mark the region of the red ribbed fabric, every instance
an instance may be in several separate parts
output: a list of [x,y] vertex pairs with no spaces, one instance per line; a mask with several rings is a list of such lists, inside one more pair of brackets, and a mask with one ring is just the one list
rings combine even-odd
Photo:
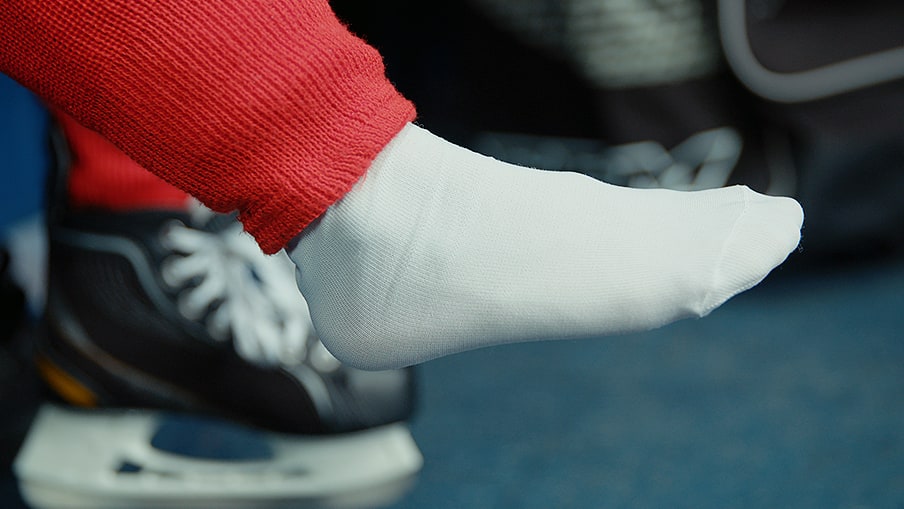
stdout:
[[186,209],[189,198],[186,193],[169,184],[141,167],[99,134],[80,125],[71,117],[61,113],[54,116],[64,132],[70,148],[72,161],[68,173],[68,203],[75,207],[99,208],[112,210],[165,209]]
[[398,93],[385,76],[382,60],[377,51],[349,32],[323,0],[73,0],[62,2],[39,0],[4,0],[0,5],[0,69],[85,126],[100,133],[139,164],[218,211],[239,210],[242,222],[266,252],[274,253],[348,191],[382,149],[415,114],[413,105]]

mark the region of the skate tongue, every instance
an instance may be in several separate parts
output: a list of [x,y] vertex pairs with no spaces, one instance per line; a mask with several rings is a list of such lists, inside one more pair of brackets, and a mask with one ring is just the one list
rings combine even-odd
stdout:
[[161,419],[158,429],[151,439],[150,444],[157,450],[191,458],[221,461],[258,461],[272,459],[275,453],[272,447],[261,433],[226,422],[194,416],[180,415],[167,415]]

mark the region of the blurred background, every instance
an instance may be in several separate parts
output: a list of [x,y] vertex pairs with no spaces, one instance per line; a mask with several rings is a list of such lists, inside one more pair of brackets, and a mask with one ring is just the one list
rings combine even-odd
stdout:
[[[729,0],[474,0],[446,2],[332,0],[339,17],[383,53],[390,78],[418,107],[420,124],[457,143],[510,162],[556,170],[575,170],[620,185],[693,189],[742,183],[766,193],[796,196],[807,212],[802,246],[760,286],[736,298],[705,319],[682,322],[650,333],[578,342],[567,341],[489,348],[427,363],[420,370],[419,411],[410,425],[427,461],[416,487],[395,508],[705,507],[904,508],[904,178],[904,3],[899,1]],[[0,78],[0,221],[20,285],[40,293],[42,185],[47,166],[44,112],[37,101],[7,78]],[[32,404],[18,368],[0,363],[0,411],[7,464]],[[4,290],[3,324],[14,324],[22,315],[18,292]],[[0,493],[0,507],[17,507],[14,484],[6,470]]]

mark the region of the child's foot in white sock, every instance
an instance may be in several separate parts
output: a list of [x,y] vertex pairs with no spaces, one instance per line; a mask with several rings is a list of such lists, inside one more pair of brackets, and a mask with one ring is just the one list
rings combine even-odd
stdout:
[[630,332],[657,327],[684,317],[705,315],[730,297],[757,284],[798,245],[803,214],[793,199],[762,196],[742,186],[692,193],[615,187],[578,174],[532,170],[503,163],[456,146],[416,126],[408,125],[381,153],[359,183],[301,235],[291,256],[299,268],[299,285],[308,302],[321,339],[338,358],[354,366],[374,369],[397,368],[453,353],[500,343]]

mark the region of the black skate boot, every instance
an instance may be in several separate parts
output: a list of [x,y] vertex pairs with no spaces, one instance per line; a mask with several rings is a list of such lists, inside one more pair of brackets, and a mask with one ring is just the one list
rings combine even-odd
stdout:
[[25,495],[38,507],[52,507],[62,498],[82,501],[85,507],[113,507],[268,506],[284,503],[292,507],[315,500],[366,507],[390,502],[408,488],[422,461],[405,424],[415,407],[413,370],[366,372],[344,366],[320,344],[294,280],[294,266],[284,253],[266,257],[233,217],[215,214],[199,205],[186,214],[170,211],[117,212],[67,209],[58,205],[49,214],[49,282],[43,334],[37,344],[36,365],[42,378],[66,405],[46,408],[40,413],[16,465]]

